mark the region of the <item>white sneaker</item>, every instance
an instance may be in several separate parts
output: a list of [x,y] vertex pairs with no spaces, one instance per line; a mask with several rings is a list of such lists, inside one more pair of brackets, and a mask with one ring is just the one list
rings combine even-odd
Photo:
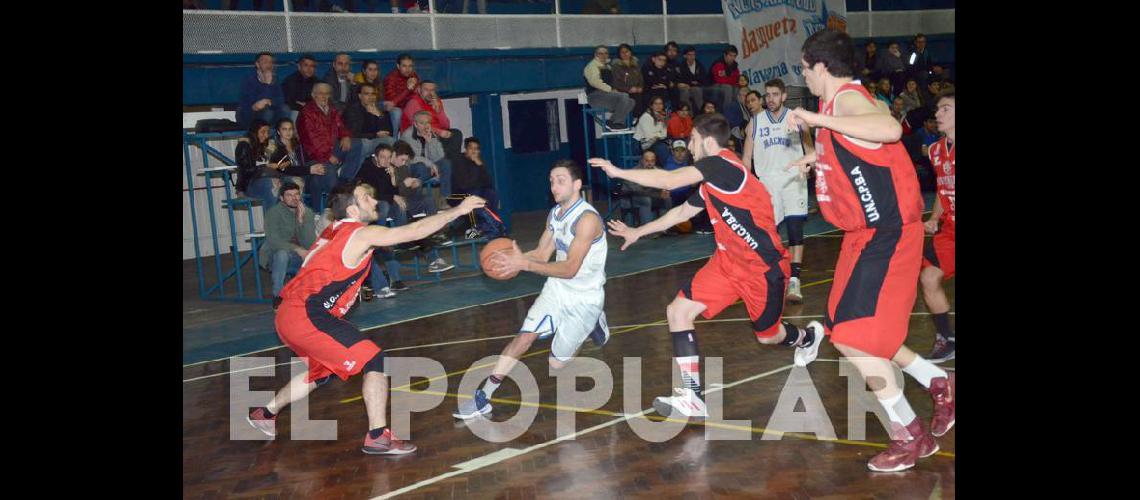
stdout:
[[390,287],[384,287],[379,291],[375,293],[375,297],[384,299],[393,297],[397,295]]
[[477,229],[473,228],[469,228],[465,233],[465,239],[469,240],[473,240],[481,238],[481,233]]
[[817,358],[819,350],[824,338],[824,329],[821,323],[817,321],[811,321],[805,328],[811,339],[809,345],[802,347],[796,347],[794,354],[794,365],[800,367],[805,367]]
[[428,266],[428,272],[437,273],[447,271],[453,269],[455,266],[452,264],[448,264],[443,258],[439,258],[434,261]]
[[692,417],[707,417],[707,408],[703,400],[690,388],[673,388],[673,396],[667,397],[657,397],[653,403],[653,407],[658,414],[669,417],[677,416]]
[[794,304],[798,304],[802,303],[803,297],[800,288],[800,282],[799,278],[794,277],[789,279],[787,290],[787,298]]

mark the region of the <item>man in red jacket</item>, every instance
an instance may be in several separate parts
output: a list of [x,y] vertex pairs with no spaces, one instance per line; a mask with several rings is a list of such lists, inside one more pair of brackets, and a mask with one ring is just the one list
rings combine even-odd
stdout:
[[726,110],[733,100],[739,85],[740,71],[735,60],[738,54],[736,46],[730,45],[724,52],[722,57],[715,61],[710,69],[712,84],[709,88],[709,98],[715,102],[720,110]]
[[445,111],[442,100],[438,97],[437,90],[438,86],[435,81],[425,80],[420,83],[417,93],[410,97],[404,107],[401,131],[406,130],[414,124],[414,115],[420,111],[428,111],[432,116],[431,125],[436,136],[440,139],[446,155],[450,158],[459,157],[462,144],[462,131],[450,127],[450,120]]
[[[360,143],[352,144],[351,133],[343,121],[340,114],[331,104],[332,86],[324,82],[314,84],[312,93],[313,99],[302,108],[297,121],[297,128],[301,144],[309,161],[324,165],[326,173],[322,176],[314,176],[308,184],[311,188],[311,205],[318,214],[323,211],[322,195],[329,192],[336,185],[342,165],[360,164]],[[346,173],[351,169],[344,169]]]
[[393,104],[391,111],[394,132],[393,136],[398,136],[406,126],[402,126],[402,109],[416,92],[420,79],[414,68],[414,59],[410,54],[404,53],[398,56],[397,67],[388,73],[383,80],[384,90],[384,100]]

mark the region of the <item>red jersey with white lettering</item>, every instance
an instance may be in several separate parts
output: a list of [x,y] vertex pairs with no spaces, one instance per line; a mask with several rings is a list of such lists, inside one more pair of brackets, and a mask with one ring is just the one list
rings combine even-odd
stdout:
[[[819,128],[816,137],[816,191],[821,213],[828,222],[845,231],[856,231],[867,228],[900,228],[905,224],[920,221],[924,206],[914,165],[901,142],[883,143],[877,147],[869,148],[856,144],[848,137],[825,128]],[[847,92],[857,92],[871,103],[876,101],[857,79],[841,86],[831,101],[820,103],[820,113],[833,116],[835,99]]]
[[366,252],[359,262],[346,264],[343,260],[343,252],[348,241],[355,233],[367,225],[362,222],[350,219],[344,219],[335,222],[326,228],[311,249],[299,272],[281,291],[282,307],[302,305],[318,305],[334,317],[341,318],[351,307],[356,298],[358,291],[370,269],[371,249]]
[[[753,265],[760,265],[769,268],[778,267],[780,261],[787,258],[787,251],[782,245],[776,226],[770,194],[762,182],[750,174],[735,153],[728,149],[723,149],[716,155],[703,159],[696,165],[706,180],[700,184],[698,194],[704,201],[706,209],[712,223],[718,254],[728,258],[724,263],[738,268]],[[716,182],[720,176],[709,169],[738,169],[742,174],[740,181],[731,185]]]
[[943,212],[938,226],[953,232],[955,224],[955,147],[949,144],[949,137],[943,137],[929,147],[928,151],[931,164],[936,172],[938,197],[943,209]]

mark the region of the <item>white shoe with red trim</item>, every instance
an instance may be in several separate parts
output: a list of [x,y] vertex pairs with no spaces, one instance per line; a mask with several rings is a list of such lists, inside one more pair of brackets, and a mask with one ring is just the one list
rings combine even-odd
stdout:
[[661,415],[669,417],[707,417],[707,408],[704,402],[692,389],[686,388],[673,388],[673,396],[667,397],[659,397],[654,400],[653,405],[654,409]]

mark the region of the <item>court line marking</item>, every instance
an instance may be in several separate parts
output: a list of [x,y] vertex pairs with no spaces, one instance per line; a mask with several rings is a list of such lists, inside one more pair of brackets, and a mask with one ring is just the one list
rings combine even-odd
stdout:
[[[384,323],[374,326],[359,329],[363,332],[412,321],[445,314],[475,307],[481,307],[496,304],[501,302],[523,298],[540,293],[539,291],[486,303],[461,307],[432,313],[421,316],[388,323]],[[616,279],[674,266],[693,262],[699,260],[710,258],[711,255],[650,268],[610,277],[607,279]],[[215,362],[225,361],[232,357],[240,357],[286,347],[283,345],[272,347],[217,359],[197,362],[183,365],[184,368]],[[804,236],[804,239],[820,236],[841,230],[837,228]],[[804,284],[801,288],[808,286]]]
[[[385,352],[397,352],[401,351],[461,344],[513,338],[516,334],[444,342],[420,345],[399,347],[385,350]],[[256,367],[237,370],[231,370],[182,380],[184,383],[261,369],[265,367]],[[708,320],[695,320],[694,324],[752,321],[748,318],[723,318]],[[652,326],[659,325],[661,321],[651,323],[610,326],[613,329]],[[795,315],[791,316],[782,316],[782,319],[816,319],[823,318],[823,315]],[[290,361],[271,365],[275,367],[296,364],[302,361]],[[911,316],[926,316],[932,314],[928,312],[912,312]],[[957,315],[952,310],[948,315]],[[626,332],[614,332],[614,334]]]
[[[598,425],[522,449],[504,448],[516,452],[504,452],[500,449],[493,453],[455,465],[458,469],[435,476],[373,498],[372,500],[386,499],[424,487],[446,479],[502,462],[567,440],[573,440],[580,436],[615,425],[628,420],[646,415],[655,410],[651,407],[638,413],[617,418]],[[748,377],[726,385],[708,389],[706,393],[714,392],[772,375],[791,368],[793,363],[779,368]]]

